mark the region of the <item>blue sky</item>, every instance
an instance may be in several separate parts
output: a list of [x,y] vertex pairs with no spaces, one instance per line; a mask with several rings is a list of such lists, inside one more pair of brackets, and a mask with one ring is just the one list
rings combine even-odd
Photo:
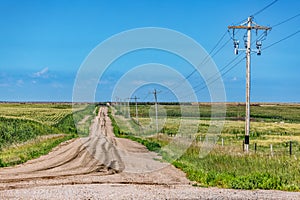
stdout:
[[[0,0],[0,101],[71,101],[74,82],[78,71],[81,65],[90,52],[99,44],[113,35],[130,29],[146,27],[160,27],[176,30],[192,38],[201,44],[208,53],[227,30],[227,26],[238,23],[267,5],[273,1],[252,0],[250,5],[243,1],[221,1],[217,0],[203,1],[156,0],[100,1],[28,0]],[[252,79],[251,100],[257,102],[300,102],[300,51],[299,47],[300,33],[263,51],[261,56],[252,55]],[[112,64],[101,78],[96,94],[96,100],[102,101],[110,100],[113,87],[121,76],[134,67],[146,63],[161,63],[171,66],[185,77],[194,69],[181,59],[168,53],[154,50],[139,51],[123,56]],[[255,22],[261,25],[271,26],[300,13],[300,2],[296,0],[278,0],[276,3],[254,17]],[[245,101],[245,60],[222,76],[226,91],[227,101]],[[263,42],[263,48],[299,30],[300,16],[274,28]],[[233,45],[231,40],[213,58],[218,68],[222,69],[226,64],[236,57],[233,53]],[[152,101],[154,96],[148,94],[156,87],[163,92],[169,89],[158,86],[148,85],[136,91],[135,95],[146,101]],[[196,93],[200,101],[210,101],[206,88]],[[192,86],[196,86],[203,81],[199,76],[192,77],[188,80]],[[162,101],[174,101],[174,97],[170,92],[158,97]],[[240,31],[237,35],[238,39],[242,42],[244,31]],[[222,45],[230,38],[228,33],[221,42]],[[155,76],[154,73],[147,76]],[[171,76],[168,81],[172,82]]]

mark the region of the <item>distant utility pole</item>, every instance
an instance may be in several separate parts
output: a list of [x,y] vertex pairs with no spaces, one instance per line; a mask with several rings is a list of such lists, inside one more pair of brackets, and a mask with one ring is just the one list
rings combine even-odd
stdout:
[[130,99],[134,99],[135,101],[135,108],[136,116],[136,120],[137,124],[139,124],[138,115],[138,110],[137,103],[137,99],[140,99],[135,96],[134,98],[130,98]]
[[158,108],[157,99],[157,95],[158,91],[157,93],[156,89],[154,89],[154,92],[153,92],[155,100],[155,107],[156,121],[156,130],[158,135],[158,130],[159,132],[158,127]]
[[[126,115],[125,113],[125,118],[129,118],[130,116],[130,104],[129,103],[131,98],[125,98],[124,102],[125,101],[127,100],[127,110],[125,107]],[[125,106],[126,108],[126,105]]]
[[126,118],[126,99],[122,99],[121,102],[122,100],[123,111],[122,111],[125,118]]
[[[245,142],[244,140],[245,147],[245,151],[248,152],[249,150],[249,141],[250,121],[250,69],[251,49],[251,30],[255,29],[257,33],[259,29],[260,30],[264,30],[266,34],[266,32],[272,28],[269,27],[257,25],[254,21],[253,23],[253,17],[251,16],[249,17],[248,17],[247,21],[240,25],[234,26],[228,26],[228,29],[233,29],[234,51],[237,56],[239,50],[245,50],[246,54],[246,108],[245,129]],[[234,33],[235,29],[243,29],[247,30],[247,38],[245,42],[245,48],[247,49],[239,49],[239,41],[234,39]],[[258,54],[256,55],[261,55],[261,48],[262,44],[261,41],[256,41],[256,45],[257,51],[254,51]]]

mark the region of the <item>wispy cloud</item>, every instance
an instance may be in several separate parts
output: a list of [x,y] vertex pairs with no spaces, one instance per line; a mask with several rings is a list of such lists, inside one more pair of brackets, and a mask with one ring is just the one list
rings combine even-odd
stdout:
[[17,80],[16,84],[18,87],[22,87],[24,85],[24,81],[22,79],[18,79],[20,80]]
[[132,83],[134,85],[142,85],[148,82],[145,81],[143,80],[133,80]]
[[0,83],[0,87],[8,87],[11,86],[7,83]]
[[56,82],[51,84],[52,87],[57,89],[60,88],[64,88],[63,84],[61,84]]
[[230,80],[235,81],[239,80],[238,79],[237,77],[234,77]]
[[39,77],[48,78],[48,74],[49,70],[47,66],[46,68],[42,69],[42,70],[37,72],[33,74],[33,77]]

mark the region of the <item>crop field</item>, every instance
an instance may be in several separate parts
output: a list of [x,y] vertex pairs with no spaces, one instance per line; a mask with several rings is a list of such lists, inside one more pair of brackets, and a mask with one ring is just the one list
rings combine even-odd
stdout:
[[[24,119],[31,120],[39,122],[43,124],[50,125],[56,124],[60,121],[67,115],[71,113],[72,113],[72,106],[71,104],[63,103],[2,103],[4,104],[0,104],[0,117],[9,118]],[[82,109],[87,105],[79,105],[78,110]]]
[[[138,105],[138,119],[136,118],[135,105],[131,104],[129,109],[119,105],[115,105],[111,110],[112,116],[114,119],[114,131],[122,137],[127,137],[142,143],[148,147],[148,149],[157,151],[162,155],[164,159],[186,172],[189,179],[197,182],[196,185],[203,186],[215,186],[227,188],[246,189],[273,189],[299,191],[300,187],[300,110],[300,105],[296,104],[257,104],[251,105],[251,120],[249,153],[245,153],[243,149],[245,105],[241,104],[226,104],[226,113],[221,113],[213,120],[218,121],[222,114],[224,118],[224,124],[217,136],[212,150],[204,157],[199,157],[206,137],[208,137],[209,127],[214,125],[210,119],[211,111],[211,105],[207,104],[193,105],[189,104],[181,105],[160,105],[158,113],[158,128],[159,132],[157,133],[156,128],[154,106],[150,104]],[[184,153],[176,160],[171,159],[170,154],[160,149],[169,144],[177,134],[191,134],[193,141]],[[188,112],[183,114],[181,112],[183,105]],[[186,130],[181,130],[179,126],[184,126]],[[188,130],[197,130],[192,133]],[[196,112],[199,107],[200,113]]]
[[[88,134],[91,121],[95,114],[95,105],[81,104],[76,105],[73,113],[72,104],[64,103],[0,103],[0,166],[7,166],[22,163],[28,160],[47,153],[54,147],[64,141],[80,136],[83,136]],[[79,124],[76,128],[75,124]]]

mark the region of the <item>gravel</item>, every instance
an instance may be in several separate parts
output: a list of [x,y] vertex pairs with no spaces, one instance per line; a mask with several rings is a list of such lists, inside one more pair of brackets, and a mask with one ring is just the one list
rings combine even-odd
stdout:
[[294,192],[289,192],[266,190],[256,190],[252,191],[227,189],[211,188],[204,188],[194,187],[190,185],[171,185],[167,186],[157,185],[147,185],[125,184],[87,184],[83,185],[64,185],[16,189],[4,191],[0,191],[0,198],[3,199],[115,199],[156,199],[229,199],[300,199],[300,193]]

